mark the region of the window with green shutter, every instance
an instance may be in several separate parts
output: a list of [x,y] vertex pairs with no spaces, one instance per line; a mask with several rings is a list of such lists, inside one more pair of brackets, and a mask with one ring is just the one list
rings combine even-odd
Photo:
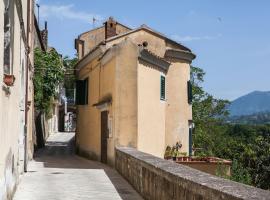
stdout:
[[84,80],[77,80],[76,83],[76,104],[79,105],[87,105],[88,103],[88,78]]
[[188,103],[191,104],[192,102],[193,95],[192,94],[192,85],[190,81],[188,81],[187,84],[188,99]]
[[160,98],[161,100],[165,100],[165,96],[166,92],[165,88],[166,88],[165,80],[165,76],[161,75],[160,84]]

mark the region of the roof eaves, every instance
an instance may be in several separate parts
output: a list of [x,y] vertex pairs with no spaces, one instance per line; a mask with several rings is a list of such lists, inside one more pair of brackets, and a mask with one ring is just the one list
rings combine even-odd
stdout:
[[189,51],[182,50],[168,49],[167,49],[165,53],[165,58],[170,58],[175,59],[184,60],[190,63],[196,58],[196,55],[193,53]]
[[140,50],[139,59],[140,59],[150,64],[160,68],[161,70],[166,71],[169,69],[170,63],[168,62],[164,59],[163,58],[156,55],[150,51],[146,49],[142,49]]

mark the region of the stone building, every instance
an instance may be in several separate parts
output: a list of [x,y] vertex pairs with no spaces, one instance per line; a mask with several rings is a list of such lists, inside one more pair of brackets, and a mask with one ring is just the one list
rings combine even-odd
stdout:
[[102,26],[79,35],[75,42],[75,46],[80,60],[76,66],[77,78],[77,120],[76,143],[78,152],[82,155],[114,165],[115,146],[128,146],[159,157],[163,157],[167,145],[173,146],[179,141],[182,145],[180,151],[187,153],[191,152],[191,135],[192,115],[190,77],[190,64],[195,57],[190,49],[174,41],[145,25],[135,29],[131,29],[117,22],[113,18],[109,18]]
[[1,83],[0,94],[0,199],[10,199],[17,184],[19,175],[27,170],[27,161],[32,158],[33,154],[35,138],[34,135],[34,113],[33,84],[32,80],[34,72],[34,56],[33,52],[35,40],[35,36],[36,28],[34,22],[34,0],[4,0],[0,2],[0,60],[0,79]]

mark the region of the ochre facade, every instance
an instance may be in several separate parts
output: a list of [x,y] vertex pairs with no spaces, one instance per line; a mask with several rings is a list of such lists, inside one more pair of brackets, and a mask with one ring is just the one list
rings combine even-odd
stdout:
[[[88,79],[87,94],[88,102],[77,106],[77,120],[76,141],[77,149],[80,154],[96,160],[103,160],[105,154],[106,160],[109,164],[114,165],[114,152],[116,146],[124,146],[137,148],[139,150],[159,157],[163,157],[167,145],[173,146],[179,141],[182,145],[180,151],[189,153],[189,127],[192,120],[192,107],[188,100],[187,82],[190,80],[190,64],[196,56],[187,48],[154,31],[145,25],[133,30],[126,28],[121,34],[114,30],[115,35],[105,38],[106,27],[112,19],[109,19],[104,26],[81,35],[76,40],[78,55],[82,55],[82,47],[78,44],[84,44],[84,51],[89,52],[82,56],[76,67],[77,75],[77,79],[80,81]],[[97,37],[104,39],[95,45],[83,38],[99,33]],[[165,77],[165,98],[161,99],[161,77]],[[102,119],[104,112],[107,116],[106,139],[102,133],[104,130]],[[90,43],[91,49],[86,49],[88,42]]]

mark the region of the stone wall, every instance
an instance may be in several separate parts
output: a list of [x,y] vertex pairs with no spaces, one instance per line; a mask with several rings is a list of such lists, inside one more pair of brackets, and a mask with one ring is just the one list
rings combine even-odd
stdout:
[[115,166],[119,173],[147,200],[166,200],[197,199],[201,200],[210,199],[216,200],[221,199],[237,200],[242,199],[254,199],[263,200],[270,199],[270,191],[263,190],[231,181],[220,178],[173,162],[155,157],[149,154],[143,153],[132,148],[128,148],[116,148]]

